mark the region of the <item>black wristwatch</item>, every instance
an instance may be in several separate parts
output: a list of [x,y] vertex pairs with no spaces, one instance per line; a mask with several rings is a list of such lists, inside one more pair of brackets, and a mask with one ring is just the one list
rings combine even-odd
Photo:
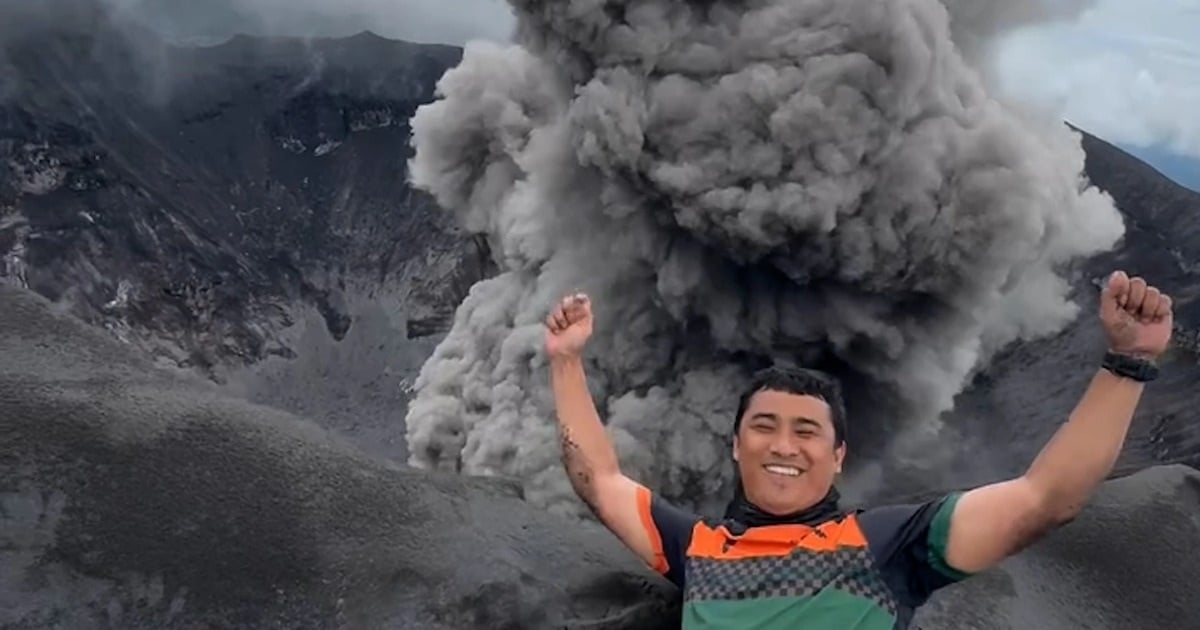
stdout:
[[1109,351],[1104,356],[1102,367],[1115,375],[1128,378],[1143,383],[1151,381],[1157,378],[1159,374],[1159,369],[1153,361],[1143,358],[1131,356]]

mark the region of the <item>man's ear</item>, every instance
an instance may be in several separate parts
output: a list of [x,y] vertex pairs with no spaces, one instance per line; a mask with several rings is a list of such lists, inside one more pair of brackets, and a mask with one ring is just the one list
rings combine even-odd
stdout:
[[738,450],[738,445],[739,443],[736,434],[733,438],[731,452],[732,450],[732,457],[735,462],[739,461]]
[[846,452],[846,443],[844,442],[835,448],[835,464],[836,468],[835,473],[840,474],[841,473]]

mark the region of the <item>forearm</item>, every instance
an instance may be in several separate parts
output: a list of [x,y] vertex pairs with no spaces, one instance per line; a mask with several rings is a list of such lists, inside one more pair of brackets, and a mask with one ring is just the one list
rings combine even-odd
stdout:
[[558,422],[563,463],[573,488],[580,497],[595,511],[598,504],[596,480],[607,476],[611,477],[619,474],[619,462],[611,442],[602,423],[588,388],[582,360],[578,358],[552,360],[550,365],[552,385]]
[[1110,473],[1119,455],[1144,387],[1142,383],[1115,375],[1104,369],[1100,369],[1066,422],[1043,449],[1025,475],[1045,498],[1047,508],[1056,520],[1072,519],[1087,501],[1093,491]]

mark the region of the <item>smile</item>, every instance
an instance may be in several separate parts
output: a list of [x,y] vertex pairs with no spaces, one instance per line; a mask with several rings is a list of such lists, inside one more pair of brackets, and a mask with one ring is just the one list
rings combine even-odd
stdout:
[[798,468],[791,466],[774,464],[764,466],[765,470],[769,473],[782,476],[795,477],[799,476],[801,472]]

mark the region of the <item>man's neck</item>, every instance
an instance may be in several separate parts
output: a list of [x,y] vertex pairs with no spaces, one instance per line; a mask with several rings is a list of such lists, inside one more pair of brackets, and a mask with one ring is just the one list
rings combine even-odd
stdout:
[[831,487],[828,493],[818,502],[806,508],[787,514],[773,514],[757,506],[746,497],[742,486],[738,482],[734,497],[727,506],[724,517],[726,521],[731,521],[743,528],[789,524],[814,526],[827,521],[841,514],[839,502],[840,496],[835,486]]

